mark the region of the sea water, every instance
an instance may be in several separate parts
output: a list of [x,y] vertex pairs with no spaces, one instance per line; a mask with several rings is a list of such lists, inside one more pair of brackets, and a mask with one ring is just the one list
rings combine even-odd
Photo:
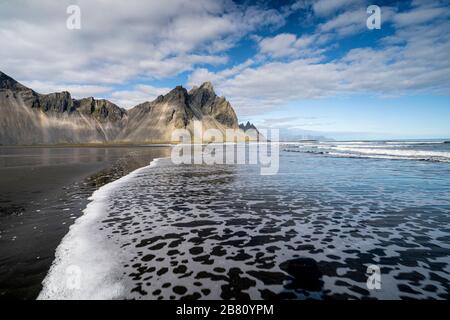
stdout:
[[[197,299],[346,299],[377,298],[381,299],[426,298],[448,299],[450,294],[450,181],[449,146],[442,142],[361,142],[291,143],[281,147],[279,173],[271,176],[262,176],[257,165],[173,165],[169,159],[159,159],[123,178],[103,187],[94,193],[84,215],[77,220],[58,248],[55,261],[46,278],[39,298],[162,299],[192,298]],[[367,285],[370,265],[379,267],[379,290]]]

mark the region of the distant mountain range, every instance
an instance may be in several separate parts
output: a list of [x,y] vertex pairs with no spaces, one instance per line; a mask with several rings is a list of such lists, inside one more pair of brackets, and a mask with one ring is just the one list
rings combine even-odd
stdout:
[[[178,86],[165,95],[161,95],[153,101],[140,104],[130,109],[126,110],[107,100],[90,98],[73,99],[68,91],[46,94],[40,94],[16,81],[0,71],[0,144],[5,145],[68,144],[101,143],[170,143],[173,130],[185,128],[192,132],[194,121],[201,121],[204,129],[214,128],[224,133],[226,129],[239,129],[238,119],[234,110],[228,101],[223,97],[217,96],[210,82],[205,82],[199,87],[195,87],[188,91],[182,86]],[[255,129],[243,125],[240,130]]]
[[244,132],[250,137],[254,140],[261,141],[266,141],[266,137],[260,133],[256,126],[248,121],[247,122],[246,124],[242,123],[239,124],[239,128]]
[[330,137],[324,135],[320,135],[318,132],[310,131],[306,130],[296,129],[281,128],[279,133],[280,135],[280,141],[288,141],[292,142],[299,141],[308,141],[312,140],[317,141],[333,141],[334,139]]

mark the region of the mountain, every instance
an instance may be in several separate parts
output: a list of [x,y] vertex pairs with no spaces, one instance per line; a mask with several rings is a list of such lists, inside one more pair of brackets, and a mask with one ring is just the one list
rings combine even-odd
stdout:
[[307,130],[296,128],[279,128],[280,141],[291,141],[289,142],[298,141],[312,140],[321,141],[333,141],[334,139],[328,136],[328,133],[324,133],[316,131]]
[[247,122],[246,124],[242,123],[239,124],[240,129],[244,131],[244,132],[248,130],[254,130],[258,131],[257,130],[256,126],[248,121]]
[[172,131],[176,129],[187,129],[193,133],[195,121],[200,121],[204,129],[216,129],[223,133],[228,129],[239,129],[237,116],[229,102],[223,97],[217,96],[210,82],[205,82],[199,87],[195,87],[189,91],[182,87],[178,86],[165,95],[161,95],[153,101],[140,104],[129,110],[124,109],[107,100],[90,98],[73,99],[68,91],[48,94],[40,94],[16,81],[0,71],[0,145],[14,145],[96,143],[142,143],[171,142]]
[[72,98],[69,92],[54,93],[42,95],[24,86],[0,71],[0,144],[6,145],[29,144],[83,143],[98,143],[112,141],[125,126],[127,116],[127,112],[116,105],[106,100],[97,100],[93,98],[87,98],[78,100]]
[[117,140],[127,142],[143,141],[152,142],[164,142],[171,141],[171,137],[173,130],[180,129],[187,129],[192,133],[194,129],[194,121],[201,121],[203,129],[216,129],[224,134],[226,129],[238,129],[238,123],[237,117],[229,102],[225,98],[216,96],[211,83],[207,82],[198,87],[195,87],[188,92],[184,87],[178,86],[167,94],[160,96],[151,102],[145,102],[133,108],[128,111],[128,119],[126,127],[119,135]]
[[247,123],[246,124],[242,123],[239,124],[239,128],[254,140],[262,141],[266,141],[266,139],[259,131],[254,124],[247,121]]

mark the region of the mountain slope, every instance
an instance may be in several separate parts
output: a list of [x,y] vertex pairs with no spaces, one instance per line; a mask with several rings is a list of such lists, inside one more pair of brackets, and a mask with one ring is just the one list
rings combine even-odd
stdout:
[[0,144],[8,145],[25,144],[85,143],[99,143],[113,140],[123,128],[123,122],[126,117],[126,111],[108,101],[89,98],[79,100],[73,99],[68,92],[53,93],[44,95],[37,93],[31,89],[24,86],[5,74],[0,72],[0,130]]
[[69,92],[63,92],[47,94],[40,94],[24,86],[0,71],[0,145],[16,145],[78,143],[140,143],[171,142],[173,129],[187,129],[192,133],[194,129],[194,121],[200,121],[204,129],[216,129],[223,133],[228,129],[239,129],[237,117],[229,102],[224,98],[216,95],[211,83],[207,82],[189,91],[179,85],[167,94],[159,97],[153,101],[143,103],[127,111],[107,100],[98,100],[93,98],[73,99]]
[[193,127],[194,121],[201,121],[204,130],[214,128],[224,133],[226,129],[234,129],[238,128],[238,123],[236,115],[232,107],[226,99],[216,95],[210,83],[204,83],[199,88],[195,88],[188,92],[185,88],[178,86],[167,94],[159,97],[151,102],[146,102],[135,107],[128,111],[128,120],[126,128],[119,136],[117,140],[129,142],[137,141],[148,142],[153,142],[172,141],[172,132],[177,129],[186,129],[193,133]]

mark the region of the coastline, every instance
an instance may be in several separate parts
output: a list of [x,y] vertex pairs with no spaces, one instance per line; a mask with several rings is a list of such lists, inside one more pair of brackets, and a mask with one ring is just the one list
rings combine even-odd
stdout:
[[[42,282],[54,260],[55,250],[75,220],[80,216],[88,203],[88,198],[97,190],[106,184],[116,180],[141,167],[148,165],[153,158],[164,152],[164,148],[150,146],[146,148],[129,147],[117,148],[81,148],[81,156],[72,162],[60,157],[60,152],[72,157],[72,152],[79,151],[76,147],[64,148],[59,146],[57,150],[53,148],[43,147],[30,148],[21,146],[13,149],[0,147],[0,172],[2,176],[0,187],[0,299],[35,299],[42,288]],[[34,162],[48,153],[52,153],[48,160],[36,166]],[[21,163],[20,159],[25,159],[34,163]],[[36,154],[22,154],[31,151],[40,151]],[[51,151],[58,151],[55,156]]]
[[[155,158],[146,166],[138,168],[111,181],[96,189],[88,199],[90,201],[79,218],[71,225],[68,232],[62,239],[55,252],[55,258],[43,282],[42,290],[36,300],[57,300],[62,299],[103,300],[118,299],[122,297],[124,289],[119,281],[110,277],[111,270],[117,269],[120,261],[110,260],[115,253],[107,245],[100,247],[85,246],[84,243],[100,243],[103,239],[99,238],[97,226],[95,222],[104,218],[107,214],[107,204],[105,200],[111,191],[119,187],[147,168],[154,166],[160,158]],[[80,288],[67,288],[67,271],[76,265],[77,271],[83,272],[83,290],[70,290]],[[72,264],[76,261],[84,261],[88,257],[92,257],[90,269],[79,270],[79,264]],[[76,295],[82,293],[82,297]]]
[[0,143],[0,148],[7,148],[11,149],[18,148],[130,148],[147,147],[156,146],[154,147],[163,146],[170,146],[175,143],[169,142],[157,142],[151,143],[153,142],[131,143],[116,143],[118,142],[110,143],[106,142],[104,143],[90,143],[74,144],[70,143],[64,144],[48,144],[16,145],[1,145]]

